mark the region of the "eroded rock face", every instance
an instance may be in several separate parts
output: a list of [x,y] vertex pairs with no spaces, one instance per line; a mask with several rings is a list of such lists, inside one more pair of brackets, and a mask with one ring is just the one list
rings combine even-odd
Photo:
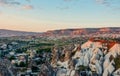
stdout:
[[[65,48],[62,49],[54,48],[52,54],[53,54],[52,57],[51,64],[49,68],[47,65],[47,71],[48,69],[50,73],[52,74],[48,76],[85,76],[83,75],[90,76],[108,76],[112,75],[114,76],[118,76],[120,75],[120,71],[119,66],[116,70],[116,64],[117,64],[115,60],[115,58],[117,58],[120,54],[120,44],[116,43],[113,44],[115,45],[108,43],[109,44],[104,43],[107,41],[98,40],[96,41],[89,41],[82,45],[76,44],[73,49],[68,49],[68,47],[63,47]],[[74,47],[72,46],[68,46],[70,47]],[[120,60],[119,58],[118,60]],[[50,68],[51,66],[51,70]]]

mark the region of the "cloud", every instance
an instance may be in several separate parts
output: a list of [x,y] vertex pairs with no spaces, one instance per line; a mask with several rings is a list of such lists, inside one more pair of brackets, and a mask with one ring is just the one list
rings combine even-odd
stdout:
[[104,3],[106,1],[104,0],[96,0],[96,2],[100,3]]
[[120,7],[120,5],[117,4],[120,4],[120,0],[96,0],[96,2],[105,6],[115,9],[119,9]]
[[107,6],[110,6],[111,5],[109,1],[107,0],[96,0],[97,3]]
[[[67,5],[63,7],[63,6],[55,7],[61,10],[68,10],[68,9],[71,9],[71,7],[70,6],[72,6],[72,4],[71,4],[74,1],[77,3],[76,1],[78,1],[78,0],[63,0],[64,2],[68,3]],[[69,4],[70,3],[70,4]],[[75,5],[75,4],[74,5]]]
[[32,5],[24,5],[22,8],[26,10],[30,10],[34,8]]
[[13,0],[0,0],[0,5],[3,6],[9,6],[18,5],[22,4],[20,2]]
[[33,7],[34,6],[30,5],[31,0],[23,0],[29,3],[26,4],[22,3],[21,4],[20,0],[0,0],[0,6],[5,7],[11,7],[9,6],[20,8],[16,6],[21,6],[19,7],[27,10],[33,9]]

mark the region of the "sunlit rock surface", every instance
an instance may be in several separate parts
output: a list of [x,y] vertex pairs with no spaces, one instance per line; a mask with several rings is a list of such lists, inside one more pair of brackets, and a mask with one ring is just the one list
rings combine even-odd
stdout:
[[[53,49],[52,55],[52,59],[50,65],[52,69],[52,70],[49,71],[52,73],[51,76],[120,76],[120,67],[115,68],[117,67],[115,66],[119,66],[116,57],[119,61],[120,49],[120,44],[112,41],[108,42],[104,40],[98,40],[90,39],[85,43],[81,45],[80,44],[76,44],[70,47],[74,47],[73,46],[75,47],[71,49],[68,49],[68,47],[65,47],[62,49],[61,50],[57,48]],[[49,67],[48,69],[50,69]],[[48,76],[50,76],[49,74]]]

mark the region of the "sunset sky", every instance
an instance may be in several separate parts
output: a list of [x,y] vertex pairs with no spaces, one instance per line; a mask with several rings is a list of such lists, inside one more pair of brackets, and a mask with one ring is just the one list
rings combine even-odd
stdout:
[[59,29],[74,28],[86,28],[91,27],[89,28],[95,27],[93,28],[100,27],[120,27],[120,0],[0,0],[0,29],[20,30],[24,31],[41,32],[49,30]]

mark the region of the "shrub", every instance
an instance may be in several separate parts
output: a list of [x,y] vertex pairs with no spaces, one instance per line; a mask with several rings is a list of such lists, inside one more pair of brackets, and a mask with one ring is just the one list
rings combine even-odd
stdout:
[[116,70],[120,68],[120,55],[118,55],[117,58],[114,59],[115,64],[115,68]]

